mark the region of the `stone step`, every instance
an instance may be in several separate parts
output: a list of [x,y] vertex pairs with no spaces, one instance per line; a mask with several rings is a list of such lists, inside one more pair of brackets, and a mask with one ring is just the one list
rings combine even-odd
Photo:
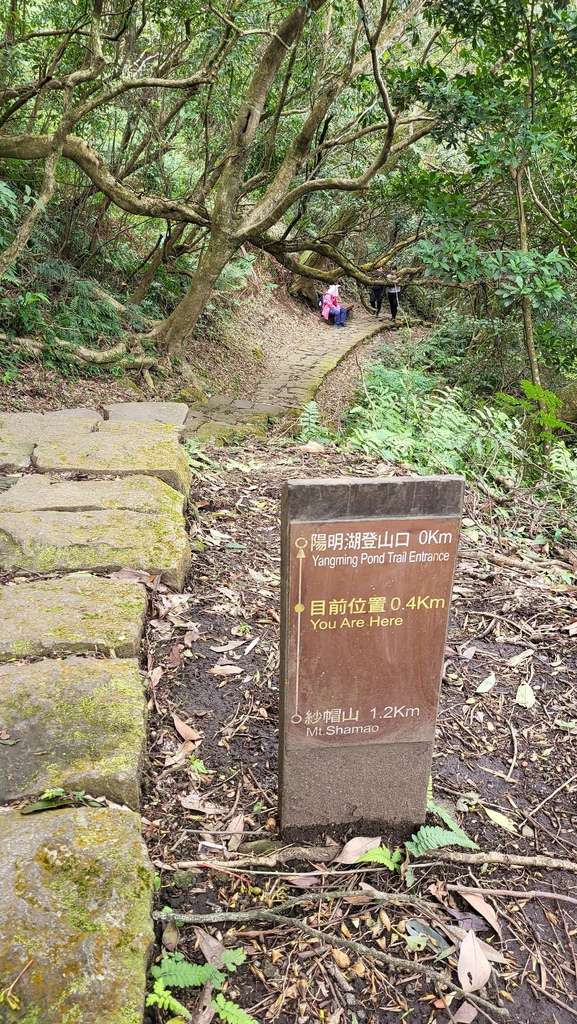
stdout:
[[104,659],[71,657],[63,660],[47,659],[30,664],[16,663],[0,666],[0,731],[10,741],[0,745],[0,803],[41,794],[45,789],[60,786],[67,790],[84,790],[96,797],[102,796],[135,809],[139,808],[139,772],[144,756],[146,707],[138,664],[135,659]]
[[73,512],[116,510],[123,510],[175,517],[182,516],[186,499],[183,495],[156,477],[137,475],[111,480],[72,481],[38,474],[21,476],[10,488],[0,494],[0,512],[51,511],[68,511]]
[[114,403],[103,407],[105,420],[143,422],[153,423],[160,422],[182,425],[187,417],[188,407],[185,403],[167,402],[133,402],[131,403]]
[[84,570],[109,573],[127,566],[159,575],[168,586],[181,591],[191,563],[190,546],[182,515],[157,515],[121,510],[106,510],[77,513],[44,511],[0,513],[0,568],[9,571],[17,570],[38,573],[65,572]]
[[142,1024],[147,966],[153,943],[153,931],[150,919],[153,871],[139,832],[139,816],[128,810],[81,808],[57,810],[23,817],[16,811],[0,811],[0,986],[8,986],[32,960],[13,989],[19,1001],[19,1010],[1,1019],[31,1024]]
[[120,477],[138,474],[156,476],[184,495],[188,495],[191,482],[190,470],[184,453],[177,440],[179,428],[169,423],[135,423],[112,421],[105,421],[99,425],[98,430],[86,435],[75,434],[55,440],[51,439],[42,439],[34,451],[32,462],[38,472],[53,474],[79,474],[93,478],[111,475]]
[[141,585],[85,575],[78,575],[43,581],[12,584],[0,588],[0,662],[33,657],[65,656],[70,654],[92,652],[124,658],[138,656],[147,607],[146,589]]

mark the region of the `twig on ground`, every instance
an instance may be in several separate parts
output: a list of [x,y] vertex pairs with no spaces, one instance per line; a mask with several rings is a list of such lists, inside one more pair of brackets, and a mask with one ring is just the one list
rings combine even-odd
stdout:
[[577,1017],[577,1010],[575,1010],[555,996],[549,991],[534,982],[529,978],[527,978],[528,983],[535,991],[540,993],[570,1014],[575,1017]]
[[556,892],[532,890],[525,891],[521,890],[496,889],[481,887],[471,887],[451,884],[447,884],[447,890],[462,893],[469,893],[479,895],[503,896],[526,900],[537,898],[543,898],[566,902],[577,906],[577,898]]
[[184,924],[195,924],[202,925],[232,922],[251,921],[258,919],[281,923],[297,929],[330,945],[352,950],[355,954],[385,963],[398,970],[407,970],[425,977],[433,984],[444,986],[470,1002],[491,1012],[500,1018],[508,1018],[509,1014],[506,1008],[498,1007],[474,993],[468,993],[437,971],[423,964],[402,958],[398,958],[359,942],[332,935],[310,926],[298,918],[292,918],[278,912],[260,908],[245,911],[233,912],[218,912],[206,914],[187,914],[169,911],[158,911],[153,913],[153,918],[159,920],[169,920],[174,917]]
[[[577,779],[577,774],[575,774],[566,780],[550,793],[538,804],[536,808],[532,809],[529,816],[532,817],[548,802],[552,799],[565,788]],[[528,822],[529,818],[525,818],[523,822],[519,825],[519,829]]]
[[[428,851],[428,856],[433,860],[475,865],[490,864],[505,867],[537,867],[555,870],[563,870],[577,873],[577,861],[556,858],[551,856],[543,855],[528,856],[503,853],[496,851],[473,853],[464,853],[450,850]],[[413,866],[418,867],[418,861]]]

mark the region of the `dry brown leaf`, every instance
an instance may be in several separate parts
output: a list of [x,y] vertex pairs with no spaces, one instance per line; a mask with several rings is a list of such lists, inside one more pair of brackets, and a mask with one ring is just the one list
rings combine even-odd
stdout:
[[226,653],[235,649],[245,644],[246,640],[242,639],[241,640],[233,641],[221,646],[210,646],[210,650],[216,653]]
[[298,446],[298,450],[306,453],[317,454],[323,453],[326,450],[324,445],[315,441],[311,440],[303,444]]
[[307,889],[319,883],[319,877],[311,873],[309,874],[296,875],[292,874],[285,877],[285,881],[286,881],[295,886],[302,889]]
[[217,967],[221,967],[223,963],[222,958],[225,948],[223,944],[203,929],[195,926],[194,930],[201,950],[207,962],[212,965]]
[[188,810],[198,811],[198,812],[209,815],[216,815],[220,816],[226,814],[227,810],[202,799],[201,795],[193,791],[185,796],[179,797],[179,801],[184,808]]
[[473,907],[473,909],[485,919],[499,936],[501,939],[501,928],[494,908],[478,893],[460,891],[460,895]]
[[461,986],[465,992],[471,992],[481,989],[489,980],[491,973],[491,966],[481,947],[478,939],[473,931],[468,931],[461,944],[458,963],[458,975]]
[[138,582],[145,585],[153,583],[151,582],[156,578],[146,571],[125,567],[118,571],[110,574],[109,578],[127,582]]
[[338,967],[342,970],[346,970],[350,965],[350,959],[345,951],[335,947],[333,947],[331,952],[334,960]]
[[453,1014],[453,1024],[472,1024],[472,1023],[478,1015],[477,1008],[465,1001]]
[[512,657],[505,662],[506,665],[510,667],[516,667],[525,661],[534,654],[533,649],[528,649]]
[[177,715],[173,713],[172,716],[175,727],[182,739],[192,741],[194,742],[202,739],[202,734],[182,721]]
[[172,648],[168,657],[166,663],[169,668],[178,669],[184,664],[182,654],[183,646],[179,643],[175,643]]
[[165,768],[171,766],[184,762],[186,759],[195,748],[196,744],[190,740],[186,740],[176,752],[174,755],[167,755],[165,759],[164,766]]
[[229,851],[235,851],[241,843],[243,838],[244,822],[244,813],[240,813],[231,819],[226,831],[227,836],[229,836],[228,847]]
[[160,666],[156,666],[149,674],[148,679],[150,687],[154,690],[164,673],[164,669]]
[[351,864],[355,863],[362,854],[381,845],[381,837],[372,838],[370,837],[355,837],[345,844],[342,850],[334,859],[334,863]]
[[236,666],[230,665],[217,665],[208,670],[208,673],[217,676],[228,676],[239,675],[242,673],[242,669]]
[[162,932],[162,939],[161,937],[162,945],[170,952],[176,950],[180,937],[180,932],[174,921],[168,921]]

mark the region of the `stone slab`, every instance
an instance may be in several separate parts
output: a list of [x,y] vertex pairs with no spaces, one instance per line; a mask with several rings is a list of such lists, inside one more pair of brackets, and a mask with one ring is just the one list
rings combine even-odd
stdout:
[[71,657],[63,660],[47,659],[30,664],[16,663],[0,666],[0,731],[17,742],[13,745],[0,744],[0,803],[41,794],[45,789],[60,786],[67,790],[84,790],[95,797],[104,796],[115,802],[139,809],[139,772],[144,756],[146,707],[137,661],[133,659],[103,659]]
[[130,421],[154,423],[159,422],[183,425],[188,412],[188,407],[185,403],[169,402],[133,402],[131,403],[114,403],[103,407],[105,420],[116,421]]
[[17,472],[29,468],[32,451],[34,450],[35,442],[31,441],[25,441],[21,442],[12,440],[2,440],[0,437],[0,472],[5,473]]
[[34,453],[33,462],[38,472],[54,474],[81,474],[92,478],[106,475],[123,476],[141,474],[158,477],[186,496],[190,490],[191,476],[187,460],[177,441],[176,428],[170,424],[135,424],[106,421],[94,433],[41,441]]
[[8,585],[0,588],[0,661],[9,661],[15,658],[62,656],[78,653],[93,652],[125,658],[138,656],[147,607],[146,589],[141,585],[85,575],[27,583]]
[[81,513],[47,512],[0,513],[0,567],[9,571],[16,570],[40,573],[90,570],[105,574],[127,567],[144,570],[158,576],[169,586],[181,591],[191,563],[190,545],[182,516],[157,516],[129,511],[94,511]]
[[79,432],[85,434],[92,432],[98,423],[102,422],[102,418],[97,411],[86,409],[72,409],[50,412],[45,414],[35,413],[0,413],[0,442],[12,442],[16,443],[27,442],[38,443],[41,438],[57,438],[63,436],[73,435]]
[[139,815],[120,809],[77,808],[21,817],[17,811],[0,811],[0,988],[10,984],[31,959],[32,963],[13,989],[21,1008],[3,1018],[27,1024],[142,1024],[147,966],[154,938],[150,917],[153,871],[139,832]]
[[136,475],[112,480],[97,479],[82,481],[64,480],[42,474],[22,476],[16,483],[0,495],[0,512],[51,511],[73,511],[124,510],[160,515],[179,516],[183,514],[185,500],[183,495],[156,477]]

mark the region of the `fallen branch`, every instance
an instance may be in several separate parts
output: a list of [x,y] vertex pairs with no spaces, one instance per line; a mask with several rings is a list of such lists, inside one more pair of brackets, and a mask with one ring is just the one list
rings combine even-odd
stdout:
[[451,884],[447,884],[447,890],[465,894],[500,896],[511,897],[518,899],[528,900],[536,898],[542,898],[551,899],[572,904],[577,906],[577,898],[551,891],[494,889],[489,888],[472,886],[470,887]]
[[181,870],[191,870],[198,868],[222,869],[226,867],[243,868],[253,867],[257,868],[274,868],[280,865],[298,861],[309,863],[327,863],[333,860],[340,851],[340,847],[303,848],[297,847],[287,847],[275,851],[269,855],[259,856],[247,856],[225,861],[219,860],[187,861],[177,862],[175,867]]
[[144,371],[159,367],[155,357],[146,355],[143,351],[134,355],[128,352],[126,343],[122,342],[108,349],[91,349],[84,346],[76,346],[63,339],[54,338],[49,342],[34,338],[23,337],[15,338],[8,342],[6,335],[0,335],[0,340],[5,340],[14,349],[19,349],[38,358],[45,352],[49,351],[51,346],[55,346],[62,350],[63,357],[75,365],[85,367],[91,365],[107,366],[121,363],[126,369],[138,369]]
[[[427,856],[431,859],[448,862],[477,865],[488,864],[497,865],[503,867],[534,867],[577,872],[577,861],[557,858],[545,855],[526,856],[502,853],[495,851],[472,853],[465,853],[449,850],[440,850],[436,851],[428,851]],[[419,866],[417,861],[413,866]]]
[[[178,912],[157,911],[153,913],[154,920],[167,920],[176,919],[184,924],[208,925],[206,924],[235,923],[257,920],[263,920],[290,926],[333,946],[352,950],[355,954],[384,963],[395,969],[418,974],[435,984],[449,989],[462,998],[502,1018],[508,1018],[509,1014],[506,1008],[497,1007],[488,1001],[473,993],[468,993],[452,982],[443,974],[423,964],[410,960],[392,956],[379,949],[375,949],[357,941],[338,936],[330,935],[309,925],[297,918],[288,917],[281,913],[261,908],[256,908],[248,911],[230,912],[217,912],[206,914],[185,914]],[[283,904],[280,909],[289,909],[294,903]]]

